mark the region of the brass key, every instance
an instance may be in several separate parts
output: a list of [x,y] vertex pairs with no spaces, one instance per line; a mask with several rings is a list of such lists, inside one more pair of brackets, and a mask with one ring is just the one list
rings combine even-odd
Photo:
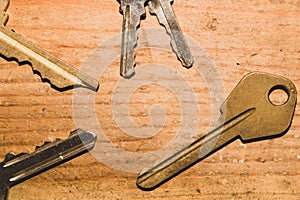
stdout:
[[[219,119],[217,128],[211,131],[194,142],[152,168],[141,173],[137,180],[137,186],[143,190],[152,190],[174,177],[233,141],[238,138],[244,143],[274,138],[284,135],[288,130],[291,124],[296,104],[297,92],[295,87],[291,81],[282,77],[264,73],[255,72],[251,73],[244,77],[228,97],[221,107],[221,111],[222,115]],[[286,93],[288,97],[287,101],[280,105],[274,105],[270,99],[270,94],[277,89],[282,90]]]
[[20,35],[6,28],[5,26],[8,20],[8,16],[5,11],[6,11],[9,5],[9,0],[0,0],[0,54],[7,58],[16,58],[20,62],[26,61],[30,62],[32,67],[34,71],[38,71],[41,76],[43,80],[47,80],[53,85],[58,88],[63,89],[72,86],[79,86],[88,88],[97,91],[98,87],[98,82],[86,74],[82,73],[82,72],[61,60],[55,57],[26,39]]

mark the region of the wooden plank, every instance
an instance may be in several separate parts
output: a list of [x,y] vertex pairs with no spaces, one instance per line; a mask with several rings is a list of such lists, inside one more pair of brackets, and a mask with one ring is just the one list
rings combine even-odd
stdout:
[[[167,43],[161,48],[147,47],[146,43],[154,40],[147,35],[149,30],[163,36],[166,32],[159,26],[155,17],[148,14],[146,20],[141,21],[140,42],[137,49],[137,74],[133,81],[143,81],[145,75],[153,84],[141,85],[129,99],[125,98],[127,91],[131,90],[129,83],[121,90],[115,87],[123,80],[119,76],[119,60],[117,56],[109,60],[99,60],[100,56],[108,59],[111,53],[119,52],[122,17],[118,11],[119,2],[112,0],[47,0],[32,0],[22,1],[12,0],[7,12],[10,16],[7,26],[62,59],[78,68],[88,65],[94,66],[94,70],[106,69],[99,80],[101,85],[99,92],[95,94],[95,114],[105,135],[115,145],[128,152],[142,155],[160,150],[174,140],[183,118],[198,120],[190,122],[190,127],[198,125],[197,131],[190,133],[190,141],[198,134],[202,134],[209,129],[213,110],[211,103],[219,100],[212,97],[206,81],[215,81],[214,77],[204,77],[197,69],[203,70],[199,64],[188,70],[183,68]],[[139,168],[134,168],[132,173],[116,169],[106,163],[115,162],[125,169],[127,157],[121,157],[116,149],[103,148],[108,144],[104,137],[98,137],[98,142],[94,151],[25,182],[11,189],[9,199],[166,199],[286,199],[300,199],[300,142],[300,114],[297,108],[290,131],[286,135],[278,139],[243,145],[237,141],[196,165],[156,190],[151,192],[143,192],[136,187],[135,182]],[[201,46],[203,51],[192,45],[197,63],[207,64],[199,54],[207,53],[206,59],[213,61],[224,86],[224,95],[228,95],[242,77],[252,71],[262,71],[284,76],[292,80],[298,89],[300,86],[300,5],[298,0],[257,0],[253,1],[239,0],[208,0],[175,0],[174,9],[185,35],[193,42]],[[30,65],[18,66],[17,62],[10,62],[0,59],[0,159],[10,152],[33,151],[36,145],[40,145],[46,140],[53,140],[57,137],[66,138],[71,130],[78,127],[76,120],[89,120],[84,117],[90,114],[84,102],[76,102],[73,92],[78,90],[59,92],[40,80],[39,76],[33,74]],[[124,130],[131,130],[136,136],[157,118],[166,117],[163,127],[152,137],[144,139],[125,134]],[[180,102],[179,98],[189,98],[190,91],[183,86],[186,82],[190,86],[197,101],[199,117],[181,113],[182,102],[193,111],[193,101]],[[155,73],[144,74],[143,70],[154,65],[165,65],[172,73],[162,76],[158,80]],[[130,116],[134,122],[121,130],[117,120]],[[78,103],[82,106],[81,115],[74,115],[74,103]],[[150,107],[159,103],[165,111],[158,110],[151,115]],[[158,84],[161,79],[167,83],[172,83],[176,91]],[[128,100],[128,116],[118,111],[119,106],[127,105]],[[139,163],[150,167],[153,163],[142,158]],[[112,160],[99,161],[98,156],[102,155]],[[124,102],[120,99],[116,99],[116,94],[124,98]],[[91,123],[91,130],[98,126]],[[100,65],[109,62],[107,66]]]

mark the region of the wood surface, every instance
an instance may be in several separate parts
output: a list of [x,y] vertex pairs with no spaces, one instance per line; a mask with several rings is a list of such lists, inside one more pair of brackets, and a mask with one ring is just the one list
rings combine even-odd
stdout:
[[[10,190],[9,199],[178,199],[300,199],[300,110],[296,109],[294,120],[289,132],[281,138],[246,144],[236,141],[213,155],[194,166],[154,191],[146,192],[139,190],[135,183],[138,174],[115,169],[101,162],[92,154],[86,154],[69,162],[18,185]],[[298,89],[300,86],[300,2],[296,0],[256,0],[252,1],[240,0],[175,0],[173,7],[185,35],[200,45],[216,65],[224,86],[224,95],[228,95],[243,76],[252,71],[262,71],[284,76],[292,80]],[[12,0],[7,12],[10,16],[7,26],[63,60],[78,68],[82,66],[93,50],[107,41],[120,36],[122,17],[119,12],[119,2],[112,0]],[[66,138],[71,130],[77,128],[72,107],[73,90],[62,92],[56,90],[33,74],[30,65],[19,66],[16,62],[9,62],[0,58],[0,145],[0,159],[12,151],[16,153],[34,151],[35,146],[56,138]],[[161,86],[145,85],[138,89],[132,96],[129,103],[129,113],[136,125],[142,127],[151,124],[149,109],[153,104],[160,104],[165,108],[167,118],[163,127],[155,136],[143,139],[126,135],[115,122],[111,111],[114,86],[119,80],[119,58],[110,61],[110,65],[100,79],[100,90],[95,96],[95,107],[98,120],[107,137],[116,145],[130,152],[141,153],[157,151],[167,145],[173,138],[181,123],[180,105],[173,92]],[[178,72],[193,89],[200,109],[199,116],[198,131],[192,134],[203,133],[209,129],[212,111],[211,102],[216,100],[211,98],[204,79],[197,71],[198,65],[188,70],[183,68],[170,48],[166,49],[137,48],[137,70],[148,64],[163,64]],[[158,24],[156,18],[147,14],[146,19],[142,21],[140,37],[143,41],[143,30],[153,29],[165,32]],[[126,159],[107,150],[113,161]],[[99,137],[95,154],[101,154],[101,142],[103,138]],[[120,43],[110,48],[119,51]],[[148,163],[150,167],[155,163]]]

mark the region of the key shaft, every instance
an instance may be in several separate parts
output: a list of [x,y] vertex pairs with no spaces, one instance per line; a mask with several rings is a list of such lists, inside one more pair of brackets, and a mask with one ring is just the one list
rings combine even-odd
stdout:
[[[240,115],[222,125],[198,139],[190,145],[184,148],[170,157],[160,163],[146,172],[141,174],[138,178],[137,183],[138,187],[144,190],[151,190],[157,187],[183,171],[197,163],[210,155],[230,142],[237,138],[236,133],[232,131],[232,128],[235,127],[248,118],[255,111],[255,107],[246,111]],[[236,131],[236,127],[234,130]]]
[[54,142],[47,142],[42,146],[38,147],[34,152],[30,154],[24,153],[18,155],[14,155],[13,153],[8,154],[5,159],[0,165],[0,199],[6,199],[9,188],[43,172],[68,161],[85,153],[93,149],[96,141],[96,134],[88,132],[78,129],[70,133],[69,139],[63,140],[58,139]]
[[125,78],[131,78],[135,73],[134,69],[136,64],[135,61],[135,52],[134,50],[137,45],[138,37],[138,28],[140,24],[141,18],[145,14],[145,10],[144,6],[145,0],[130,1],[126,0],[121,0],[121,4],[120,8],[122,12],[123,16],[122,35],[121,57],[120,64],[120,75]]

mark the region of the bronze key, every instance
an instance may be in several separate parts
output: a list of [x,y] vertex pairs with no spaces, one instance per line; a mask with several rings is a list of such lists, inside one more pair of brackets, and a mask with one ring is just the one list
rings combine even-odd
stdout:
[[43,80],[47,80],[56,87],[63,89],[74,85],[83,87],[91,89],[97,92],[99,85],[98,87],[98,82],[86,74],[82,73],[82,72],[50,54],[41,48],[37,46],[20,35],[6,28],[5,26],[8,20],[8,16],[5,11],[6,11],[9,5],[9,0],[0,0],[0,24],[0,45],[0,54],[7,58],[16,58],[20,62],[26,61],[30,62],[32,67],[34,71],[38,71],[41,76]]
[[[238,138],[244,143],[274,138],[284,135],[288,130],[291,124],[296,104],[297,92],[295,87],[291,81],[282,77],[264,73],[255,72],[251,73],[244,77],[228,97],[221,107],[221,116],[218,122],[219,126],[205,135],[201,137],[194,142],[152,168],[141,173],[137,180],[137,186],[143,190],[152,190],[174,177],[233,141]],[[270,99],[270,94],[277,89],[282,90],[286,93],[288,97],[287,101],[280,105],[274,105]]]

